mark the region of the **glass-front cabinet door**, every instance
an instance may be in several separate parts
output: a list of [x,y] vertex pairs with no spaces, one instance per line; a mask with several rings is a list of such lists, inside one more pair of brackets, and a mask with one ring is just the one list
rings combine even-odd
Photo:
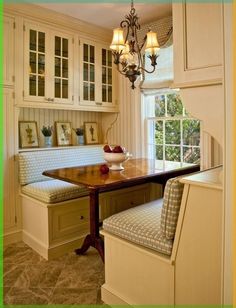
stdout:
[[72,90],[73,81],[72,72],[73,59],[72,48],[72,42],[73,38],[63,34],[64,35],[57,34],[49,29],[26,23],[24,26],[25,36],[25,40],[24,44],[25,48],[24,53],[24,91],[23,95],[25,100],[42,102],[47,103],[73,103]]
[[53,89],[54,87],[53,95],[55,102],[65,102],[65,103],[73,101],[72,91],[73,79],[72,75],[73,71],[73,64],[72,59],[73,61],[72,46],[72,39],[63,35],[59,36],[57,33],[53,38],[54,44],[53,48],[54,52],[54,59],[53,82]]
[[45,87],[46,83],[45,79],[46,75],[46,53],[48,53],[48,46],[46,46],[46,32],[44,28],[39,29],[31,25],[25,25],[24,29],[25,33],[24,68],[25,72],[24,81],[24,98],[39,101],[44,101],[45,94]]
[[112,74],[113,76],[112,67],[112,54],[111,50],[109,50],[102,48],[101,52],[102,60],[102,102],[105,103],[112,105],[113,98],[112,95]]
[[83,99],[87,101],[95,101],[95,46],[90,45],[86,44],[83,44]]
[[82,105],[89,106],[94,106],[96,103],[97,99],[98,99],[96,95],[98,82],[97,70],[97,66],[96,47],[93,43],[89,42],[80,41],[80,101]]
[[107,48],[103,48],[101,44],[90,41],[86,41],[80,40],[80,97],[79,102],[80,106],[91,106],[90,110],[94,110],[111,111],[107,109],[111,108],[110,107],[114,108],[115,104],[114,85],[114,70],[112,62],[112,55],[111,51]]

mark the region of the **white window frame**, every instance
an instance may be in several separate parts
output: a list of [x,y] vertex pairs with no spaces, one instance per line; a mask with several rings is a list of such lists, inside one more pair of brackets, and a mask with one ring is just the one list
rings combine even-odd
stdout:
[[[159,144],[155,144],[155,124],[158,120],[163,122],[163,145],[162,143],[163,149],[163,160],[156,160],[159,165],[162,164],[163,167],[168,164],[171,164],[165,160],[165,147],[170,146],[174,147],[175,146],[180,148],[180,162],[172,162],[173,166],[176,163],[176,166],[188,166],[193,164],[183,162],[183,147],[189,147],[183,144],[183,120],[200,120],[190,116],[185,116],[185,108],[183,104],[184,111],[183,115],[179,116],[167,116],[167,94],[172,94],[177,92],[177,89],[161,89],[157,90],[146,91],[146,93],[143,93],[143,104],[145,112],[145,146],[144,144],[145,152],[145,156],[149,158],[155,158],[154,147]],[[180,120],[180,135],[181,140],[179,145],[172,144],[165,144],[165,121]],[[161,117],[152,116],[155,111],[155,101],[153,98],[157,95],[165,95],[165,116]],[[199,146],[188,146],[191,148],[200,148],[200,157],[201,155],[201,139]],[[202,136],[201,129],[201,121],[200,124],[200,140]],[[151,125],[150,122],[154,123]],[[150,150],[152,147],[152,151]]]

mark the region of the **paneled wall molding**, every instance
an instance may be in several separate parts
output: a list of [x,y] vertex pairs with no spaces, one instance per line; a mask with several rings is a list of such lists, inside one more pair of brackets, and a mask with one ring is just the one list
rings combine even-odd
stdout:
[[83,36],[87,38],[89,37],[92,39],[101,41],[105,43],[110,42],[112,37],[112,31],[103,28],[98,26],[94,26],[91,24],[63,14],[38,6],[34,4],[30,4],[22,3],[18,4],[14,3],[15,4],[4,4],[4,13],[10,14],[15,16],[19,16],[46,23],[50,25],[54,24],[66,29],[74,30],[78,35]]
[[[192,37],[192,33],[189,33],[188,29],[190,28],[191,22],[191,17],[196,17],[193,15],[191,15],[193,10],[192,6],[194,6],[194,4],[190,3],[190,4],[186,1],[184,1],[183,6],[183,29],[184,27],[183,35],[184,35],[183,39],[185,54],[184,65],[184,69],[185,71],[189,71],[196,70],[204,68],[217,67],[217,66],[221,67],[222,63],[219,58],[215,59],[214,57],[215,62],[210,64],[205,65],[201,65],[194,63],[194,64],[189,61],[190,58],[191,60],[192,54],[192,45],[188,43],[191,43]],[[211,9],[214,9],[214,6],[211,6]],[[222,13],[218,15],[220,15],[223,13],[221,12]],[[220,18],[217,19],[220,20]]]
[[3,245],[5,246],[22,241],[22,230],[17,230],[19,231],[16,231],[9,233],[4,234],[3,241]]
[[217,78],[219,79],[215,79],[198,82],[198,81],[193,82],[175,83],[171,84],[171,86],[170,87],[174,89],[178,88],[182,89],[186,88],[190,88],[203,87],[208,86],[221,85],[223,83],[223,79],[221,78]]

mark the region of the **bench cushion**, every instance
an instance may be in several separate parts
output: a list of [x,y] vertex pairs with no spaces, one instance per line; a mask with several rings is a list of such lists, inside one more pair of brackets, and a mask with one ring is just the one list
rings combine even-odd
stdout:
[[18,157],[19,165],[19,180],[21,185],[24,185],[39,181],[50,180],[50,178],[42,175],[43,171],[48,170],[66,167],[81,166],[86,165],[104,163],[103,151],[102,146],[88,146],[90,147],[85,147],[58,149],[43,150],[41,151],[24,152],[20,153]]
[[174,239],[177,223],[180,208],[182,197],[184,186],[185,185],[179,182],[179,181],[181,177],[177,177],[179,178],[173,178],[168,180],[166,184],[164,194],[163,207],[161,215],[161,232],[162,230],[164,236],[168,239]]
[[160,224],[161,220],[162,202],[163,202],[162,198],[154,201],[129,209],[114,215],[108,218],[103,221],[103,228],[107,231],[127,240],[154,250],[167,255],[171,255],[173,240],[168,240],[162,233]]
[[47,203],[55,203],[65,201],[71,199],[77,198],[83,196],[88,195],[88,191],[85,186],[80,186],[71,184],[63,181],[57,180],[52,180],[48,181],[43,181],[29,184],[22,187],[22,191],[23,193],[40,201]]

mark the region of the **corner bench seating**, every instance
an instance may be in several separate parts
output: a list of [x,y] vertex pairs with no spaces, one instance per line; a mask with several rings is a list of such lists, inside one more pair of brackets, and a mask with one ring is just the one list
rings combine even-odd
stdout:
[[102,287],[102,299],[106,304],[111,305],[127,304],[134,305],[174,305],[174,269],[172,252],[176,229],[182,197],[184,185],[179,181],[181,177],[169,179],[166,184],[163,199],[159,199],[116,214],[104,220],[102,233],[105,239],[105,283]]
[[167,255],[171,255],[176,226],[181,202],[184,185],[179,182],[179,178],[172,178],[167,181],[164,193],[164,198],[153,201],[133,208],[114,215],[104,220],[103,225],[104,230],[137,244],[141,245]]
[[[61,255],[80,246],[89,229],[89,200],[88,191],[83,185],[79,186],[59,180],[55,180],[42,175],[42,171],[58,168],[102,163],[104,162],[102,146],[84,146],[75,148],[55,149],[21,152],[18,156],[19,170],[20,194],[22,210],[22,237],[25,242],[46,259],[50,259]],[[137,187],[127,188],[114,192],[104,193],[100,194],[100,219],[126,208],[140,204],[151,200],[157,197],[161,192],[161,185],[154,185],[144,184]],[[113,206],[109,205],[113,202]]]
[[164,193],[164,198],[155,200],[114,215],[104,220],[101,233],[104,237],[105,257],[105,282],[101,288],[101,296],[104,303],[110,305],[175,305],[222,305],[223,301],[222,294],[222,220],[223,204],[222,166],[168,180]]
[[22,235],[24,243],[25,242],[45,258],[49,259],[60,255],[71,249],[78,247],[81,243],[89,227],[88,191],[83,185],[79,186],[59,180],[55,180],[42,175],[42,171],[64,167],[79,166],[102,163],[104,163],[102,147],[97,147],[90,146],[88,151],[88,147],[84,147],[69,149],[48,149],[44,151],[33,151],[19,153],[18,157],[19,167],[19,180],[21,187],[20,195],[21,199],[23,228]]

